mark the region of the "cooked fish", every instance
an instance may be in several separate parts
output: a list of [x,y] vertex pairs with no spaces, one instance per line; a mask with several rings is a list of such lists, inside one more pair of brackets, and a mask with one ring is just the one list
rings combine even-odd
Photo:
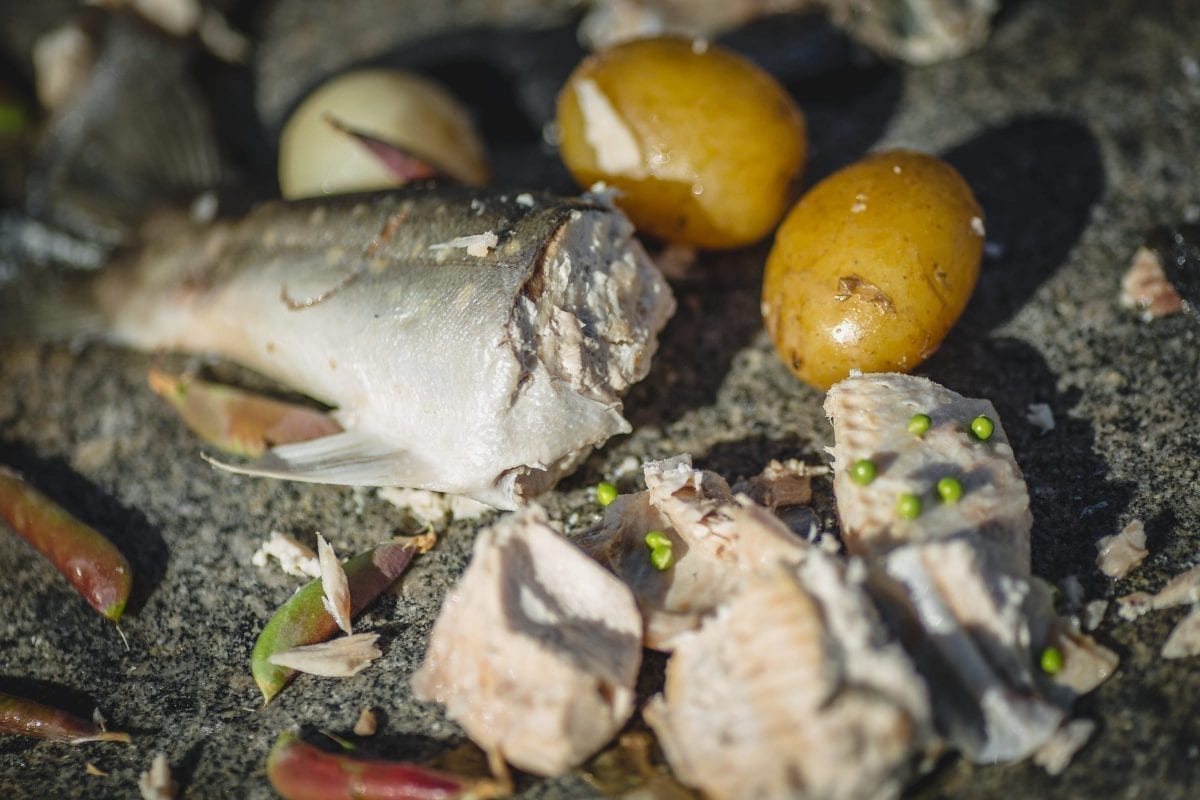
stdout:
[[[629,585],[645,618],[645,645],[651,648],[670,652],[678,635],[698,627],[702,620],[731,598],[747,580],[774,568],[777,563],[799,563],[811,549],[767,509],[749,502],[736,503],[727,483],[715,473],[692,469],[690,457],[685,455],[643,466],[647,491],[619,497],[607,508],[602,523],[584,534],[580,541],[585,550]],[[651,531],[661,531],[672,540],[673,566],[663,571],[652,564],[644,537]]]
[[434,627],[424,661],[411,680],[417,698],[444,703],[448,715],[462,725],[473,741],[493,756],[498,755],[520,768],[541,775],[561,774],[597,751],[618,731],[633,711],[633,692],[641,656],[641,619],[628,589],[553,528],[542,508],[533,504],[478,534],[470,566],[447,596]]
[[[831,388],[824,407],[834,426],[833,471],[839,514],[848,547],[872,563],[872,589],[887,601],[922,669],[940,690],[934,695],[935,713],[949,740],[979,763],[1025,758],[1047,743],[1066,718],[1065,705],[1113,672],[1115,657],[1081,633],[1067,631],[1054,615],[1049,587],[1030,573],[1030,515],[1027,489],[993,405],[986,401],[967,399],[924,378],[895,374],[853,376]],[[1041,648],[1070,644],[1072,679],[1055,686],[1033,669]],[[876,475],[864,485],[853,478],[850,466],[860,460],[872,461]],[[943,478],[956,479],[962,495],[943,502],[934,486]],[[969,426],[979,416],[986,416],[995,428],[980,439]],[[929,415],[929,426],[923,433],[911,433],[907,424],[915,414]],[[906,494],[917,498],[916,513],[900,514],[899,499]]]
[[[658,333],[675,307],[669,289],[620,212],[599,202],[522,194],[524,202],[490,191],[415,185],[395,192],[266,204],[239,221],[181,225],[74,289],[72,310],[52,307],[63,298],[17,300],[0,328],[55,328],[96,333],[113,342],[150,351],[175,350],[222,355],[335,407],[344,433],[275,448],[254,464],[224,467],[248,474],[337,484],[411,487],[461,494],[504,509],[548,488],[596,445],[631,428],[621,413],[620,393],[647,373]],[[487,235],[486,248],[459,247],[455,241]]]
[[861,562],[847,569],[815,549],[802,565],[788,569],[780,564],[750,583],[697,631],[680,635],[668,665],[665,692],[648,704],[643,715],[656,733],[676,776],[713,798],[805,799],[893,798],[900,795],[916,755],[931,743],[929,704],[925,686],[902,649],[891,643],[862,585],[850,573],[864,573]]

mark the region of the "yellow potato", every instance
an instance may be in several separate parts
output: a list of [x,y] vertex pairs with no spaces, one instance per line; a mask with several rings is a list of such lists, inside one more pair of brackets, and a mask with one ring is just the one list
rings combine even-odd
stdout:
[[797,376],[822,390],[847,376],[852,368],[867,372],[912,370],[934,352],[967,304],[978,276],[984,238],[982,212],[968,185],[953,167],[932,156],[906,150],[876,153],[824,179],[799,201],[779,228],[765,268],[762,312],[779,354]]
[[728,50],[677,39],[650,39],[630,42],[587,58],[573,73],[558,98],[557,118],[561,134],[560,150],[566,166],[582,187],[601,181],[622,191],[616,201],[641,231],[673,243],[712,249],[741,247],[767,235],[785,211],[804,164],[806,149],[804,116],[787,93],[768,73]]

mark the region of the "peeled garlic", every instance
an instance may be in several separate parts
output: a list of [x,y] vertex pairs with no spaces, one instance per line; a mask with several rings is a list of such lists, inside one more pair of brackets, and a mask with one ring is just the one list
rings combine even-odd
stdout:
[[481,185],[489,176],[482,142],[466,110],[453,96],[428,79],[399,70],[371,69],[346,73],[322,85],[299,106],[283,129],[280,143],[279,180],[283,196],[290,199],[386,188],[400,185],[406,181],[387,166],[351,133],[338,129],[337,124],[405,151],[464,184]]

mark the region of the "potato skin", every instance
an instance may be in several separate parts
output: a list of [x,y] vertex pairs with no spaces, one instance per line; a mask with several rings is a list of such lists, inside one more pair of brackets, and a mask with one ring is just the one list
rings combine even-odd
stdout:
[[744,58],[717,46],[697,47],[685,39],[663,38],[632,41],[589,57],[576,68],[558,97],[557,119],[561,135],[560,152],[568,169],[583,188],[601,181],[622,191],[616,201],[641,231],[673,243],[710,249],[736,248],[755,242],[768,234],[787,208],[804,165],[806,145],[804,116],[789,95],[771,76]]
[[824,390],[856,369],[867,372],[912,370],[935,351],[964,309],[977,281],[984,240],[981,210],[968,185],[953,167],[931,155],[898,150],[875,153],[821,181],[796,204],[780,227],[767,261],[762,298],[763,319],[781,357],[799,378]]

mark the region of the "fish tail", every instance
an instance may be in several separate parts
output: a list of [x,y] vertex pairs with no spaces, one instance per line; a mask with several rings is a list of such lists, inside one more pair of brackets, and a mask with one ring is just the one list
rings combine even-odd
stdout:
[[0,287],[0,341],[59,342],[100,337],[109,327],[109,319],[97,300],[95,275],[54,271],[40,271],[35,275]]

